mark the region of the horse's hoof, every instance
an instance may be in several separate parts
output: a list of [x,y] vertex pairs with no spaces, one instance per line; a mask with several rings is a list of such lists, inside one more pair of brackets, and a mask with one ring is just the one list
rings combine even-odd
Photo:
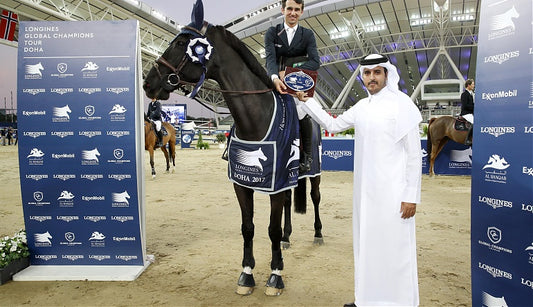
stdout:
[[315,245],[319,245],[320,246],[324,244],[324,241],[322,237],[315,237],[314,240],[313,244]]
[[236,293],[240,295],[245,296],[252,294],[254,289],[253,287],[238,286]]
[[268,296],[277,296],[281,295],[282,291],[282,289],[279,289],[271,287],[267,287],[265,291],[265,294]]
[[287,241],[281,241],[280,244],[281,244],[281,248],[284,249],[289,249],[291,245],[291,243]]
[[268,296],[277,296],[281,295],[282,291],[284,288],[284,284],[281,276],[276,274],[271,274],[268,280],[266,285],[267,287],[264,293]]
[[238,280],[238,289],[237,287],[236,293],[240,295],[249,295],[253,292],[255,285],[255,281],[253,277],[253,274],[248,274],[244,272],[241,272],[241,274]]

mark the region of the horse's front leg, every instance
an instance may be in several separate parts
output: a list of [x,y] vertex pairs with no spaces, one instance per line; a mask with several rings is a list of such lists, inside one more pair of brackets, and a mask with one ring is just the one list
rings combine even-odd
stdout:
[[320,188],[319,189],[321,178],[320,176],[317,176],[310,178],[311,186],[311,197],[314,207],[314,214],[315,218],[314,225],[315,232],[314,239],[314,244],[320,245],[324,245],[323,236],[321,231],[322,229],[322,225],[319,212],[319,207],[321,199]]
[[154,149],[152,148],[149,149],[150,162],[152,178],[155,179],[156,175],[156,173],[154,165]]
[[162,146],[161,149],[164,154],[166,161],[166,172],[169,173],[170,167],[169,158],[169,154],[166,148],[166,146]]
[[265,292],[266,295],[273,296],[280,295],[284,286],[281,275],[281,271],[283,270],[283,261],[280,242],[282,237],[281,219],[282,219],[283,206],[285,202],[286,192],[281,192],[279,193],[270,195],[271,205],[270,223],[269,226],[268,231],[271,242],[272,257],[271,264],[272,272],[267,282],[267,288]]
[[243,238],[243,257],[242,264],[243,270],[238,280],[238,287],[236,293],[242,295],[248,295],[252,293],[255,286],[255,283],[252,271],[255,266],[255,260],[253,254],[253,248],[254,226],[253,221],[254,209],[253,190],[236,184],[234,184],[234,188],[241,210],[241,230]]
[[285,199],[283,207],[284,224],[283,231],[283,235],[281,241],[281,248],[286,249],[290,248],[290,236],[292,233],[291,208],[292,200],[291,202],[292,196],[292,190],[288,189],[285,193]]

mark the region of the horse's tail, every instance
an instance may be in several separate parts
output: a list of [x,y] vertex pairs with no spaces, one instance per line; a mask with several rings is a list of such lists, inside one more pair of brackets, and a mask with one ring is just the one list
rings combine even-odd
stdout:
[[427,129],[427,152],[428,156],[427,157],[427,161],[431,161],[431,156],[432,146],[430,130],[431,125],[435,120],[436,118],[434,117],[429,120],[429,121]]
[[295,211],[296,213],[305,214],[306,212],[307,203],[306,194],[307,178],[303,178],[298,180],[298,184],[296,188],[294,190],[294,201]]

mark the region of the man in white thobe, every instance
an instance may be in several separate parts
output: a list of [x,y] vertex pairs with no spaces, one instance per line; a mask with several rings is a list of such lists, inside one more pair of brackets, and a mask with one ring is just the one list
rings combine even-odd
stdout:
[[399,76],[396,69],[385,56],[372,54],[361,60],[361,77],[370,96],[361,100],[335,119],[326,113],[313,98],[307,98],[304,93],[298,93],[299,100],[305,101],[303,109],[323,127],[331,132],[340,132],[352,127],[355,131],[353,217],[353,241],[355,273],[355,303],[344,305],[351,306],[419,306],[419,300],[416,251],[415,222],[416,203],[420,203],[421,177],[421,147],[419,133],[419,124],[422,119],[418,109],[408,96],[398,89]]

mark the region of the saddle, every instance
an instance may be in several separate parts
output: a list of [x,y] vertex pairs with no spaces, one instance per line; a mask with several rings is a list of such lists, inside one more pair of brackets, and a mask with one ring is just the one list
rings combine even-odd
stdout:
[[472,126],[473,125],[461,116],[458,116],[455,120],[454,128],[458,131],[469,131]]

